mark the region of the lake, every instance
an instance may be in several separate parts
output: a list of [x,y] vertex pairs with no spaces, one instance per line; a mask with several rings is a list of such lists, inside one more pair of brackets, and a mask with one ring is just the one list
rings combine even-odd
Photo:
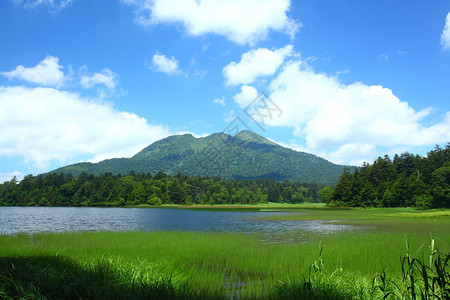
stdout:
[[259,218],[282,214],[292,214],[292,212],[227,211],[187,210],[155,208],[111,208],[77,207],[0,207],[0,234],[6,234],[52,232],[88,231],[146,231],[169,230],[198,231],[213,231],[228,232],[276,234],[291,231],[299,231],[322,233],[326,234],[344,231],[352,231],[358,228],[354,226],[332,224],[322,221],[275,221],[259,220]]

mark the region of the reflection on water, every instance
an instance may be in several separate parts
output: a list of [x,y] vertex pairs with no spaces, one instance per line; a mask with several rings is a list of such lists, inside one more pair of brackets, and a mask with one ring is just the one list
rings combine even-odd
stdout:
[[354,226],[332,224],[320,221],[274,221],[258,220],[257,218],[283,214],[287,212],[259,212],[237,211],[211,211],[189,210],[146,208],[105,208],[55,207],[0,207],[0,234],[32,233],[43,232],[92,231],[133,231],[140,230],[145,231],[168,230],[201,231],[214,231],[248,233],[262,233],[270,235],[295,231],[311,232],[328,234],[344,231],[353,231],[358,229]]

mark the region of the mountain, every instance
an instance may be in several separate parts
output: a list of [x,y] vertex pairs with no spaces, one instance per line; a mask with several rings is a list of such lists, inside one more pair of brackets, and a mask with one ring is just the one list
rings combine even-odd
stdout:
[[324,159],[311,154],[296,151],[281,146],[251,131],[242,131],[233,136],[223,133],[217,133],[201,138],[196,138],[190,134],[171,136],[155,142],[130,158],[117,158],[105,160],[97,163],[80,163],[63,167],[52,171],[58,173],[64,172],[77,176],[84,171],[91,174],[97,175],[108,172],[115,174],[127,174],[131,171],[138,173],[149,173],[154,174],[160,171],[172,175],[179,172],[192,176],[197,175],[213,177],[220,177],[226,179],[249,179],[266,178],[278,180],[286,179],[299,182],[314,182],[320,184],[335,184],[343,171],[344,166],[334,164]]

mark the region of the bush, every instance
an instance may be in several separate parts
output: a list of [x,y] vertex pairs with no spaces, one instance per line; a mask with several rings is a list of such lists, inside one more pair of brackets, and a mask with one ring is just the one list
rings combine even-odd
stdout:
[[162,200],[158,197],[154,195],[150,197],[149,198],[147,202],[149,205],[160,205],[162,204]]
[[413,197],[413,200],[415,204],[417,209],[424,210],[429,209],[433,207],[433,200],[434,202],[433,196],[421,194],[423,195]]

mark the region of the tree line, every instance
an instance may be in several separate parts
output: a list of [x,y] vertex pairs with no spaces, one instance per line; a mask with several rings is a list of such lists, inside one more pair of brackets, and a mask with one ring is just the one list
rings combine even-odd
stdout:
[[187,176],[179,173],[173,176],[160,172],[154,175],[131,172],[126,175],[114,175],[110,173],[106,173],[96,176],[84,172],[79,176],[74,178],[71,174],[53,173],[38,176],[28,175],[19,182],[14,178],[0,185],[0,206],[122,206],[146,204],[152,205],[171,204],[187,205],[198,204],[252,204],[272,202],[278,203],[325,202],[331,197],[331,189],[322,187],[314,183],[301,183],[286,181],[280,182],[268,179],[246,180],[226,180],[197,176]]
[[406,152],[400,155],[396,154],[392,160],[387,155],[380,157],[371,165],[364,163],[361,168],[356,168],[353,173],[347,168],[341,176],[333,191],[329,204],[333,206],[370,207],[416,207],[421,209],[450,207],[450,142],[443,149],[438,145],[424,157]]

